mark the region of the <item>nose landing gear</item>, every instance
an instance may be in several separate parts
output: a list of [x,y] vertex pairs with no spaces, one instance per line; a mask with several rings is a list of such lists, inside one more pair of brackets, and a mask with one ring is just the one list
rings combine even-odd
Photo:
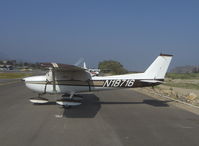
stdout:
[[29,101],[35,104],[43,104],[48,103],[48,99],[41,97],[43,94],[39,94],[37,98],[32,98],[28,99],[31,100]]

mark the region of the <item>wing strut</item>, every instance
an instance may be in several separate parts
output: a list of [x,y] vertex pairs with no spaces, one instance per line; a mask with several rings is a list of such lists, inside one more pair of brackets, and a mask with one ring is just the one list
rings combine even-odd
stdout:
[[53,84],[53,92],[56,92],[56,85],[55,74],[55,70],[53,68],[52,72]]
[[55,69],[53,68],[49,68],[50,70],[51,73],[52,71],[52,80],[53,88],[53,92],[57,93],[56,92],[56,84],[55,73]]

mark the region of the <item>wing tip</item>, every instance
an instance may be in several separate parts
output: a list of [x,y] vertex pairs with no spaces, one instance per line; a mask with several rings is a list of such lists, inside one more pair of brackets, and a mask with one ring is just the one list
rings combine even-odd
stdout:
[[160,53],[160,57],[161,56],[173,57],[174,56],[170,54],[166,54]]

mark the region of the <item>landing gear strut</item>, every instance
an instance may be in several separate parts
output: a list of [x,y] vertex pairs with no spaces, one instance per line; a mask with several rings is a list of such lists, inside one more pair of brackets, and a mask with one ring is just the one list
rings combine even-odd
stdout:
[[46,91],[47,85],[49,82],[50,81],[46,80],[45,89],[44,87],[44,92],[37,95],[39,96],[36,98],[30,98],[30,102],[34,103],[35,104],[43,104],[48,103],[48,99],[42,97],[45,93],[46,95]]

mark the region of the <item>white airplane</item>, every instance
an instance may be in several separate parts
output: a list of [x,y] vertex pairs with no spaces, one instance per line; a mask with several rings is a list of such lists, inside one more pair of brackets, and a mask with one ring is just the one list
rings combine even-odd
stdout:
[[89,71],[92,77],[97,76],[99,75],[100,71],[100,69],[88,69],[85,62],[83,62],[83,68],[88,71]]
[[139,73],[119,75],[107,76],[92,76],[88,70],[83,68],[72,65],[52,63],[45,64],[50,70],[45,74],[47,75],[39,76],[27,77],[23,79],[27,87],[34,91],[38,92],[39,94],[37,98],[31,98],[30,101],[36,104],[43,104],[49,101],[41,96],[48,93],[51,94],[63,94],[62,99],[56,101],[57,104],[68,107],[79,105],[81,104],[81,97],[75,94],[82,92],[89,92],[103,90],[109,90],[123,88],[131,88],[142,87],[155,86],[163,83],[164,79],[166,73],[170,63],[173,55],[164,54],[160,54],[144,73]]

